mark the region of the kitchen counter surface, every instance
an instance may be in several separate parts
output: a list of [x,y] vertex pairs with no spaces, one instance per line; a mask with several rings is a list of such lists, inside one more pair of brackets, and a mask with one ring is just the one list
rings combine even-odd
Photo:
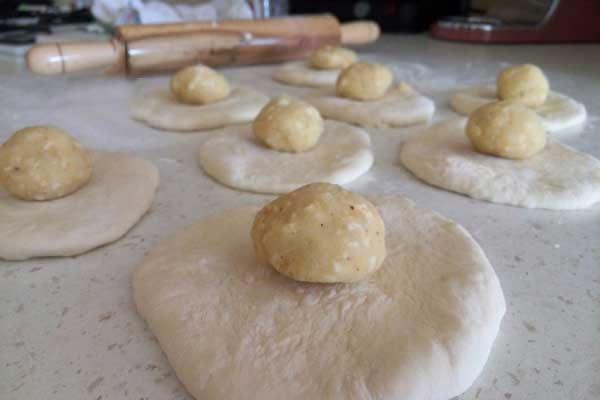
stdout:
[[[27,74],[22,64],[5,57],[0,60],[0,141],[4,141],[13,131],[28,125],[49,124],[60,126],[79,138],[87,147],[134,152],[151,161],[160,169],[161,182],[152,210],[121,240],[76,257],[39,259],[17,262],[0,262],[0,399],[13,400],[38,399],[119,399],[170,400],[190,398],[177,379],[145,323],[137,316],[130,292],[130,274],[152,245],[199,218],[225,208],[264,203],[273,197],[239,192],[219,185],[201,172],[194,159],[199,144],[217,132],[181,134],[157,131],[128,119],[127,102],[135,94],[167,83],[168,75],[132,79],[84,74],[65,77],[38,77]],[[371,130],[376,160],[371,171],[348,188],[368,194],[401,194],[464,225],[480,243],[499,276],[507,302],[507,312],[485,370],[461,399],[502,400],[600,400],[600,205],[589,211],[561,211],[531,210],[477,201],[424,185],[398,164],[399,145],[408,134],[424,127],[420,127]],[[554,89],[584,102],[590,115],[582,132],[563,141],[600,159],[600,45],[539,46],[469,45],[438,41],[420,36],[385,36],[377,43],[361,50],[361,56],[393,65],[397,78],[406,80],[436,101],[435,121],[455,116],[446,105],[452,87],[494,80],[497,69],[511,63],[532,62],[544,68]],[[269,79],[273,66],[226,69],[229,80],[252,85],[271,94],[287,92],[300,94],[304,90],[276,84]]]

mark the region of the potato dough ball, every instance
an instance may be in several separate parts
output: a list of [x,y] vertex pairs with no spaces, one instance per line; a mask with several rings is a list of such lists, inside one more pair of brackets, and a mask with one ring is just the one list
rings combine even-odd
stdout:
[[414,89],[406,82],[405,81],[401,81],[393,87],[393,91],[394,90],[399,93],[405,94],[409,94],[414,93]]
[[358,100],[373,100],[378,99],[384,96],[392,84],[393,80],[393,75],[390,69],[383,65],[374,63],[358,62],[342,70],[338,78],[336,85],[336,92],[337,96]]
[[485,105],[476,110],[470,115],[466,129],[466,133],[475,149],[483,153],[495,155],[506,158],[517,159],[524,159],[529,158],[541,151],[544,147],[546,142],[546,135],[539,116],[532,110],[519,103],[511,101],[502,101]]
[[337,185],[322,183],[314,183],[302,187],[290,193],[283,195],[267,205],[256,215],[251,232],[257,259],[267,262],[279,272],[298,281],[331,283],[338,282],[354,282],[362,279],[374,272],[381,266],[386,255],[384,223],[376,207],[360,195],[345,190]]
[[513,100],[518,101],[527,106],[533,107],[542,105],[545,102],[549,92],[549,82],[541,69],[535,65],[527,64],[522,64],[506,68],[500,71],[497,78],[497,86],[498,96],[500,100]]
[[22,200],[48,200],[58,198],[74,192],[87,183],[91,176],[92,166],[89,154],[76,140],[66,133],[56,128],[45,126],[34,126],[22,129],[13,134],[0,148],[0,181],[9,193]]
[[253,130],[256,137],[269,147],[278,150],[292,152],[301,152],[312,148],[318,141],[324,129],[322,118],[317,109],[305,102],[286,96],[281,96],[269,102],[261,111],[253,123]]
[[317,69],[344,69],[357,61],[357,56],[355,52],[347,48],[332,46],[324,46],[311,54],[310,60],[311,66]]
[[170,85],[171,91],[178,101],[189,104],[206,104],[215,102],[226,98],[230,93],[231,89],[226,79],[223,75],[212,69],[203,65],[188,66],[179,71],[171,78]]

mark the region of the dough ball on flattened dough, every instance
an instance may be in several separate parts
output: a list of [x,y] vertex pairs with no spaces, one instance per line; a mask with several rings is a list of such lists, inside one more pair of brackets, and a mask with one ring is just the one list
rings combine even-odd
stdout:
[[231,93],[227,98],[217,102],[201,105],[195,105],[185,104],[175,100],[169,89],[163,88],[146,92],[135,97],[130,103],[130,116],[134,119],[161,130],[187,132],[204,130],[217,128],[235,124],[247,123],[253,121],[263,107],[269,100],[267,96],[253,89],[246,87],[234,87]]
[[0,259],[11,260],[21,260],[36,257],[74,256],[119,239],[134,226],[151,207],[159,181],[158,169],[149,162],[126,154],[101,151],[89,151],[94,173],[89,182],[79,190],[67,196],[47,202],[35,202],[16,199],[0,188]]
[[269,147],[278,150],[292,152],[301,152],[312,148],[318,141],[324,129],[323,121],[317,109],[305,102],[286,96],[282,96],[269,102],[261,111],[253,123],[253,131],[256,137]]
[[[533,108],[540,117],[547,133],[555,133],[561,137],[569,135],[576,135],[581,129],[573,129],[581,125],[587,119],[587,113],[584,105],[565,95],[554,92],[550,92],[546,101],[543,105]],[[456,91],[450,98],[450,104],[453,110],[458,113],[464,115],[468,115],[475,110],[483,105],[498,101],[497,90],[496,85],[476,85]]]
[[299,281],[332,283],[337,282],[353,282],[361,280],[374,272],[381,266],[386,255],[384,223],[376,207],[360,195],[347,191],[336,185],[321,183],[307,185],[297,190],[282,196],[265,206],[256,216],[252,229],[252,237],[257,258],[262,261],[266,261],[282,274]]
[[414,89],[411,85],[404,81],[401,81],[395,85],[392,89],[395,92],[407,95],[415,93]]
[[513,159],[524,159],[532,157],[543,149],[546,143],[546,134],[539,116],[532,110],[514,101],[500,101],[483,106],[473,112],[469,118],[466,128],[466,133],[474,148],[482,153]]
[[319,88],[328,87],[335,87],[336,82],[341,70],[339,69],[317,69],[311,66],[310,61],[301,61],[299,62],[292,62],[284,64],[273,73],[272,78],[276,81],[288,85],[293,85]]
[[314,182],[323,182],[344,185],[356,180],[370,169],[373,163],[373,154],[371,149],[369,135],[366,131],[335,121],[325,120],[323,134],[316,145],[310,151],[294,153],[273,150],[259,143],[249,126],[235,129],[235,131],[220,135],[216,135],[203,143],[198,154],[198,160],[203,170],[209,175],[221,183],[234,188],[260,193],[270,193],[283,194]]
[[178,101],[188,104],[206,104],[215,102],[225,98],[230,94],[231,89],[227,80],[223,75],[212,69],[203,65],[197,65],[184,68],[179,71],[171,78],[170,87],[172,93]]
[[569,210],[590,208],[600,200],[600,161],[591,156],[577,151],[549,138],[543,151],[531,158],[523,160],[510,160],[499,157],[491,157],[475,151],[465,134],[466,118],[447,119],[409,137],[402,144],[400,155],[401,163],[419,178],[431,185],[479,199],[501,204],[507,204],[529,208],[542,208],[556,210]]
[[412,125],[428,121],[433,115],[435,108],[434,102],[411,88],[405,83],[401,83],[392,88],[380,99],[368,101],[360,101],[337,96],[329,90],[315,93],[304,98],[318,109],[322,116],[326,118],[350,123],[369,128],[373,127],[380,128]]
[[46,126],[32,126],[20,130],[13,134],[0,148],[0,181],[9,193],[18,198],[25,200],[49,200],[61,197],[73,193],[89,181],[92,173],[92,166],[89,154],[77,141],[65,132],[57,128]]
[[518,101],[527,106],[533,107],[540,106],[545,103],[549,93],[549,82],[541,69],[535,65],[529,64],[523,64],[505,68],[498,73],[497,80],[498,99],[503,100],[513,100]]
[[318,69],[342,69],[351,65],[357,61],[357,56],[354,51],[346,48],[334,46],[324,46],[311,54],[310,59],[311,66]]
[[497,276],[481,248],[464,228],[429,210],[419,208],[405,198],[396,196],[373,200],[385,222],[388,254],[382,267],[367,279],[351,284],[312,284],[293,281],[256,261],[249,233],[257,208],[231,209],[193,224],[155,247],[133,273],[132,286],[137,311],[145,319],[181,382],[194,398],[205,400],[374,400],[445,400],[453,398],[468,389],[484,367],[506,309],[504,297]]
[[364,101],[371,100],[375,100],[383,97],[391,86],[393,81],[393,75],[390,69],[381,64],[364,62],[358,62],[344,69],[339,76],[336,85],[336,92],[337,96]]

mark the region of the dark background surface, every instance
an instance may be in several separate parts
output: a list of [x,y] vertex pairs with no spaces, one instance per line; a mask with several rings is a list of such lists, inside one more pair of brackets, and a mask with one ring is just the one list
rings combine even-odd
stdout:
[[394,32],[418,32],[426,30],[433,22],[442,17],[468,14],[469,0],[356,0],[352,1],[344,0],[332,0],[328,1],[318,0],[290,0],[290,13],[295,14],[300,14],[330,12],[337,16],[342,21],[346,21],[358,19],[373,19],[380,23],[383,31]]

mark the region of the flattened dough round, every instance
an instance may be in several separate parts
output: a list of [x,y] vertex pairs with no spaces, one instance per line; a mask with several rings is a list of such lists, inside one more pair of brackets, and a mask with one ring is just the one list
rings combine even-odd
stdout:
[[532,158],[524,160],[510,160],[478,153],[472,147],[464,131],[467,118],[456,118],[433,126],[426,131],[418,133],[410,137],[403,143],[400,154],[402,164],[419,178],[432,185],[487,201],[529,208],[539,208],[563,210],[588,208],[600,200],[600,161],[548,138],[545,149]]
[[212,129],[231,125],[244,123],[252,121],[269,99],[266,95],[246,87],[235,87],[228,97],[220,101],[203,105],[193,105],[181,103],[174,99],[168,88],[158,89],[134,98],[131,102],[129,108],[131,117],[148,125],[158,129],[174,131],[195,131]]
[[483,369],[505,311],[505,300],[495,272],[481,249],[464,228],[401,197],[390,197],[375,201],[387,226],[388,256],[379,270],[366,280],[352,284],[313,284],[296,282],[255,261],[249,231],[257,208],[234,209],[196,223],[157,246],[134,272],[132,283],[137,311],[145,319],[181,382],[197,400],[237,400],[374,399],[385,400],[408,399],[449,399],[465,391]]
[[316,145],[309,150],[301,153],[291,153],[274,150],[266,147],[255,138],[250,127],[240,127],[237,133],[217,135],[205,142],[201,147],[198,154],[198,161],[206,173],[223,184],[238,189],[261,193],[286,193],[309,183],[322,182],[343,185],[355,180],[369,170],[373,162],[373,156],[370,146],[370,139],[367,133],[361,129],[346,124],[333,121],[325,121],[324,131]]
[[281,83],[298,86],[317,87],[335,87],[336,81],[342,69],[320,69],[312,68],[309,62],[305,61],[286,63],[272,74],[273,79]]
[[[565,95],[551,91],[545,103],[538,107],[532,107],[541,117],[545,130],[549,133],[560,131],[577,126],[585,121],[587,115],[586,110],[584,105]],[[496,85],[479,85],[463,89],[454,93],[450,99],[450,106],[458,113],[464,115],[468,115],[477,108],[494,101],[498,101],[496,90]]]
[[399,90],[391,89],[382,99],[368,101],[359,101],[345,98],[337,97],[333,91],[324,92],[305,97],[305,99],[319,110],[322,116],[336,120],[346,122],[368,128],[380,128],[412,125],[428,121],[433,115],[435,108],[434,101],[414,91],[403,92]]
[[147,161],[129,155],[99,151],[91,151],[93,171],[90,181],[79,190],[65,197],[49,201],[39,202],[22,201],[9,196],[7,192],[0,188],[0,259],[21,260],[36,257],[77,255],[119,239],[144,215],[151,206],[159,180],[158,170]]

